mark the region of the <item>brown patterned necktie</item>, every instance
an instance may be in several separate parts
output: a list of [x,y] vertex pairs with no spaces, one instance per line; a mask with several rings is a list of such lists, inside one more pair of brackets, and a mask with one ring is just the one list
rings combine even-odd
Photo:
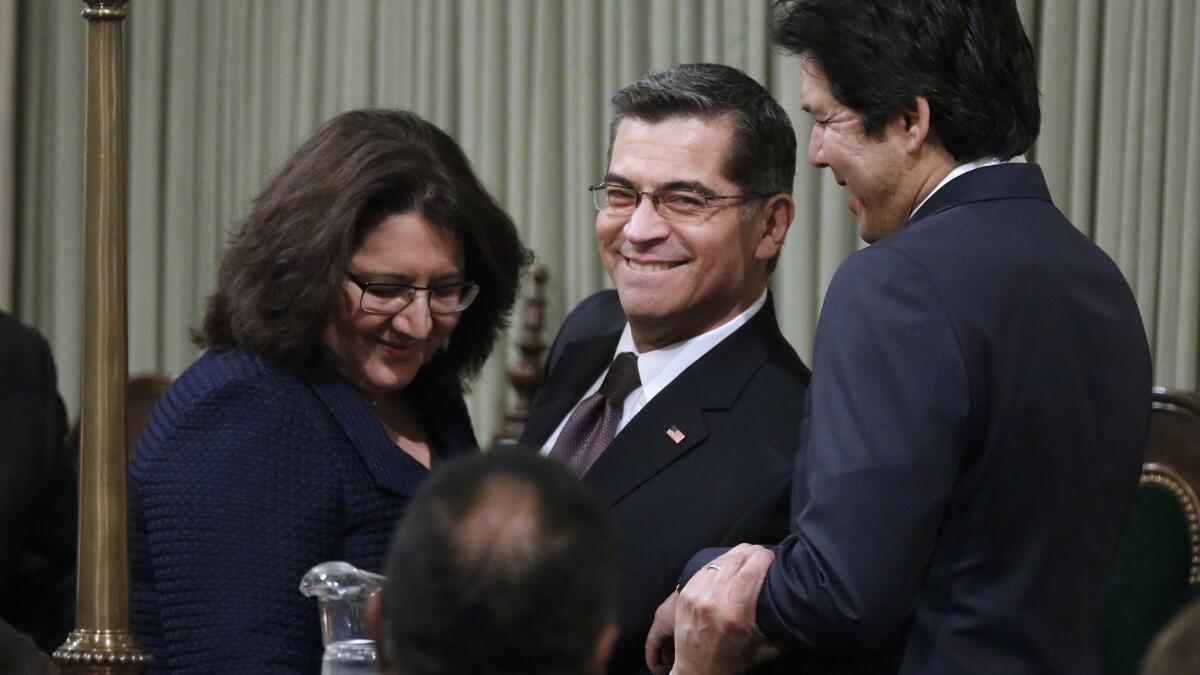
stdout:
[[630,352],[622,352],[615,358],[598,390],[584,399],[576,406],[551,450],[549,456],[565,463],[568,469],[577,476],[583,476],[615,436],[623,411],[623,403],[628,394],[640,386],[636,355]]

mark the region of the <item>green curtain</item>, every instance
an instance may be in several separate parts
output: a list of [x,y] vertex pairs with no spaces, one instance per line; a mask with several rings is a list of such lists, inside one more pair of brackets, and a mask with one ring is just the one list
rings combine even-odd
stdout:
[[[681,61],[718,61],[739,67],[771,88],[792,116],[804,148],[810,123],[799,107],[800,64],[768,45],[764,0],[131,0],[126,28],[129,76],[130,370],[177,374],[198,355],[187,334],[197,323],[223,243],[266,178],[317,124],[340,111],[361,106],[401,107],[421,114],[454,135],[549,271],[546,340],[573,304],[608,283],[595,250],[592,209],[585,188],[603,172],[610,95],[645,72]],[[1193,0],[1021,0],[1021,9],[1038,55],[1043,99],[1043,134],[1029,158],[1044,165],[1056,200],[1073,221],[1116,259],[1137,293],[1154,352],[1156,384],[1196,390],[1200,325],[1200,47],[1200,14]],[[19,5],[16,307],[19,315],[48,334],[59,362],[61,390],[73,411],[77,409],[81,340],[84,30],[78,0],[27,0]],[[807,361],[824,288],[840,262],[859,245],[841,187],[806,163],[802,154],[795,187],[799,210],[773,280],[784,332]],[[488,440],[500,419],[508,387],[503,372],[514,351],[499,349],[476,383],[469,400],[481,439]]]

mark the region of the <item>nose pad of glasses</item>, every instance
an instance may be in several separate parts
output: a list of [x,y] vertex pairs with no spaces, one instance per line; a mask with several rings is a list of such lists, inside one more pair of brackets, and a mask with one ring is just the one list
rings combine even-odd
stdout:
[[669,234],[670,230],[665,219],[656,207],[653,196],[645,195],[643,201],[648,202],[647,206],[643,208],[642,204],[638,203],[630,214],[625,224],[624,230],[626,238],[636,241],[654,240],[664,238]]

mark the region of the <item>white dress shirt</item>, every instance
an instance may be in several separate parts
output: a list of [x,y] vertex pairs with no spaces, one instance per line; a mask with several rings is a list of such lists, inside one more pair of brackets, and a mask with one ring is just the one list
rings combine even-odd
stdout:
[[[757,314],[766,303],[767,293],[766,289],[758,299],[744,311],[725,323],[705,333],[669,346],[639,354],[634,344],[630,327],[626,324],[610,361],[623,352],[632,352],[638,355],[637,364],[641,386],[631,392],[625,400],[622,415],[617,428],[617,434],[647,404],[687,368]],[[547,440],[541,449],[542,456],[549,453],[574,409],[579,404],[578,400]],[[597,391],[607,373],[606,368],[581,397],[580,402]]]
[[1023,163],[1026,161],[1023,155],[1019,155],[1007,160],[1002,160],[995,157],[989,157],[959,165],[949,172],[917,205],[910,214],[909,219],[918,211],[930,197],[945,185],[955,178],[973,170],[987,166],[1005,163]]

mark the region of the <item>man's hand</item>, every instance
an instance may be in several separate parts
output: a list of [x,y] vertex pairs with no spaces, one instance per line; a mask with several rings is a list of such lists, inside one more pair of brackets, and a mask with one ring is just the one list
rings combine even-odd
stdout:
[[[674,675],[724,675],[738,673],[781,653],[759,630],[755,622],[757,599],[768,569],[775,556],[771,551],[759,546],[742,544],[723,555],[696,573],[680,593],[675,605],[674,634],[675,660]],[[654,639],[655,631],[652,627],[650,639]]]
[[645,647],[646,664],[654,675],[665,675],[671,670],[674,660],[674,632],[676,605],[679,594],[676,590],[656,610],[653,623],[649,631]]

